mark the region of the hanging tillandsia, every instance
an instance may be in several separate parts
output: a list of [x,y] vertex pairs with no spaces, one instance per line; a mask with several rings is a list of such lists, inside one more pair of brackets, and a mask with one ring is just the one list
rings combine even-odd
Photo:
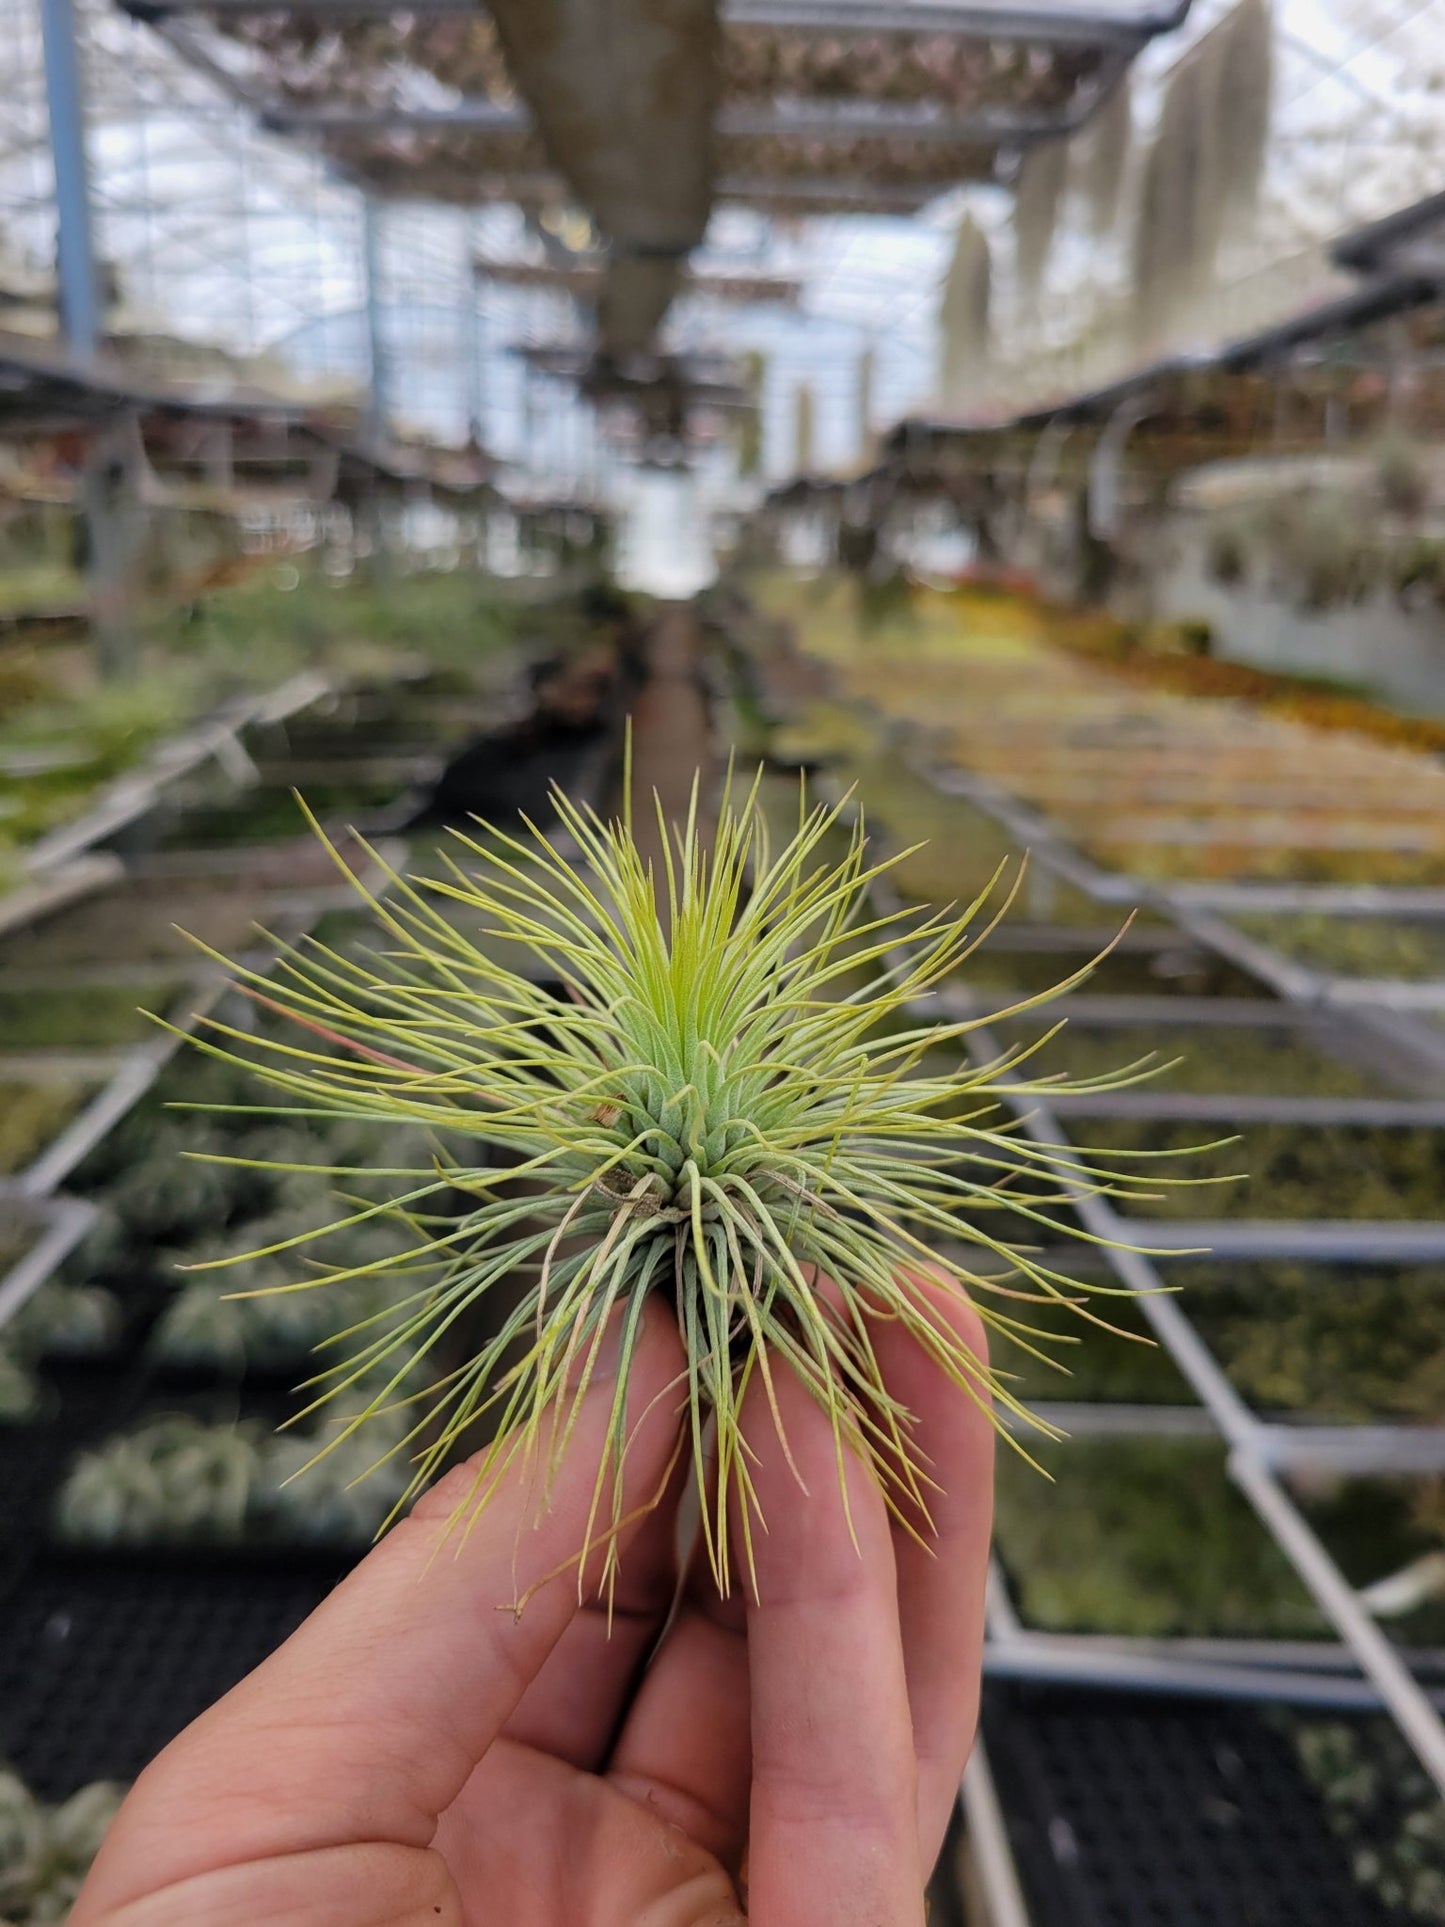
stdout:
[[1131,88],[1127,74],[1112,87],[1108,98],[1070,148],[1070,164],[1085,205],[1089,229],[1094,235],[1105,235],[1114,227],[1133,141],[1133,125]]
[[1026,310],[1031,311],[1036,307],[1059,219],[1068,178],[1069,153],[1067,143],[1061,140],[1044,140],[1028,148],[1019,169],[1014,202],[1015,261],[1020,297]]
[[[869,890],[896,859],[874,861],[862,822],[847,830],[839,808],[799,805],[796,832],[774,848],[758,781],[742,795],[730,784],[705,842],[697,810],[665,839],[664,874],[655,876],[637,852],[630,811],[610,822],[558,795],[554,807],[576,854],[565,855],[536,830],[456,836],[456,856],[434,880],[394,879],[389,897],[370,900],[386,947],[357,956],[312,941],[283,946],[272,972],[236,974],[278,1026],[258,1035],[211,1020],[199,1047],[251,1064],[295,1116],[383,1120],[437,1129],[453,1149],[426,1167],[364,1174],[387,1193],[345,1222],[382,1213],[410,1228],[414,1248],[402,1257],[305,1274],[313,1230],[269,1248],[296,1257],[296,1290],[318,1291],[365,1273],[394,1280],[394,1302],[337,1335],[308,1412],[337,1401],[338,1444],[400,1405],[417,1414],[400,1438],[387,1434],[377,1462],[415,1455],[408,1498],[462,1445],[490,1435],[457,1518],[473,1518],[503,1471],[534,1449],[553,1463],[565,1448],[608,1327],[620,1327],[620,1363],[588,1537],[614,1547],[620,1514],[629,1368],[649,1294],[673,1306],[688,1363],[677,1394],[703,1505],[706,1550],[721,1584],[748,1570],[755,1508],[739,1413],[750,1388],[771,1399],[775,1372],[792,1370],[831,1420],[839,1446],[864,1454],[895,1506],[923,1506],[928,1479],[909,1443],[909,1416],[883,1387],[868,1333],[876,1316],[899,1322],[971,1400],[1025,1421],[1007,1378],[966,1347],[931,1293],[967,1293],[992,1333],[1044,1354],[1061,1311],[1093,1321],[1086,1288],[1006,1238],[1005,1212],[1042,1243],[1080,1234],[1058,1216],[1075,1194],[1155,1195],[1134,1153],[1101,1160],[1021,1136],[1000,1113],[997,1093],[1032,1051],[1016,1048],[982,1069],[966,1061],[967,1022],[919,1023],[913,1006],[965,962],[1005,910],[878,911]],[[436,1364],[451,1326],[506,1282],[506,1309],[476,1353],[441,1373],[418,1405],[412,1373]],[[1107,1089],[1144,1074],[1138,1066],[1075,1088]],[[745,1543],[729,1546],[730,1500]]]
[[970,213],[959,221],[940,299],[939,326],[941,348],[939,378],[940,401],[946,409],[961,412],[978,400],[978,391],[989,364],[991,349],[992,260],[987,238]]
[[1247,229],[1255,211],[1263,181],[1269,142],[1274,85],[1274,24],[1270,0],[1242,0],[1222,22],[1216,97],[1219,120],[1219,186],[1226,226]]
[[800,381],[794,391],[794,470],[797,477],[809,477],[813,472],[815,456],[814,442],[815,420],[815,396],[812,384]]
[[738,475],[743,479],[754,480],[761,474],[763,465],[763,412],[768,360],[761,351],[749,350],[743,358],[746,401],[737,414],[736,441]]

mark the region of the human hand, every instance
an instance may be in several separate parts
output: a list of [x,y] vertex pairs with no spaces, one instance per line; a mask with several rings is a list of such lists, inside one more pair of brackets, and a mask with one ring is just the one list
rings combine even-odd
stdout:
[[[471,1485],[467,1467],[451,1473],[266,1662],[179,1736],[140,1777],[116,1820],[71,1917],[71,1927],[740,1927],[916,1927],[977,1719],[993,1446],[991,1424],[896,1325],[879,1322],[870,1334],[891,1395],[916,1414],[916,1443],[938,1484],[928,1550],[890,1521],[872,1475],[848,1459],[849,1537],[830,1424],[788,1371],[773,1373],[782,1426],[806,1494],[786,1461],[766,1398],[749,1393],[743,1414],[766,1531],[754,1530],[755,1582],[722,1599],[701,1561],[673,1620],[677,1491],[625,1528],[611,1633],[591,1560],[580,1608],[576,1566],[611,1401],[603,1372],[592,1382],[545,1512],[521,1469],[505,1476],[460,1552],[435,1555],[442,1526]],[[679,1435],[680,1338],[660,1303],[650,1308],[631,1373],[624,1512],[630,1516],[663,1486]],[[937,1304],[982,1358],[985,1338],[975,1314],[940,1291]]]

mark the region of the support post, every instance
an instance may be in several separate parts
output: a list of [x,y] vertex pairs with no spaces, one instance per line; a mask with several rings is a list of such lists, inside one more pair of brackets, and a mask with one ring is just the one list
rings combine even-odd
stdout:
[[376,442],[385,441],[388,431],[390,407],[390,371],[383,320],[381,242],[381,211],[372,197],[366,196],[363,202],[362,225],[364,300],[369,361],[370,401],[367,426],[369,437]]
[[41,0],[41,21],[57,217],[57,269],[61,326],[70,352],[76,359],[91,360],[99,347],[102,328],[99,281],[95,261],[81,75],[72,0]]
[[[366,440],[373,450],[379,450],[388,438],[390,423],[390,364],[385,336],[382,291],[382,212],[375,200],[369,195],[362,200],[362,242],[365,313],[369,362],[370,394],[365,423]],[[389,573],[388,534],[378,478],[374,478],[365,513],[370,547],[371,575],[383,582]]]
[[[57,219],[56,262],[60,327],[71,357],[82,364],[94,361],[103,335],[102,293],[95,258],[82,81],[73,0],[41,0],[41,23]],[[101,673],[110,678],[125,671],[131,656],[129,561],[125,503],[119,499],[116,484],[117,446],[126,440],[123,423],[92,435],[81,480],[81,510],[85,526],[91,622]]]
[[480,252],[479,219],[474,216],[465,226],[462,277],[464,323],[462,345],[467,382],[467,408],[471,438],[482,448],[486,443],[484,424],[486,388],[483,360],[484,352],[483,303],[484,283],[475,270],[474,264]]

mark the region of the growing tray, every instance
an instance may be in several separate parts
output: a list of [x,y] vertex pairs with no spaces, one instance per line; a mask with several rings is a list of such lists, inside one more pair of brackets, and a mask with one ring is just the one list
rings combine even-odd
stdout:
[[[1242,1705],[997,1682],[985,1687],[982,1730],[1033,1927],[1419,1927],[1420,1917],[1391,1908],[1357,1875],[1350,1842],[1335,1833],[1330,1808],[1305,1770],[1290,1728],[1270,1712]],[[1348,1721],[1347,1726],[1367,1737],[1378,1730],[1378,1722]]]
[[59,1799],[98,1777],[129,1781],[186,1725],[269,1655],[322,1600],[345,1569],[252,1570],[240,1584],[232,1567],[199,1559],[139,1570],[115,1559],[84,1560],[39,1558],[3,1599],[7,1637],[0,1644],[0,1752],[44,1798]]
[[1030,1631],[1083,1634],[1109,1633],[1156,1637],[1318,1638],[1325,1624],[1284,1557],[1226,1475],[1224,1448],[1213,1439],[1167,1438],[1144,1440],[1076,1437],[1052,1447],[1023,1435],[1023,1442],[1056,1481],[1049,1485],[1011,1450],[999,1452],[994,1544],[1021,1622]]

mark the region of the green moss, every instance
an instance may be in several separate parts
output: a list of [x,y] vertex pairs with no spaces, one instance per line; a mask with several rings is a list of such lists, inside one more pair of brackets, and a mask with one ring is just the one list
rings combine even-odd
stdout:
[[1023,871],[1014,916],[1043,922],[1096,927],[1110,922],[1110,913],[1083,892],[1049,873],[1041,863],[1022,864],[1025,853],[1017,838],[967,799],[948,796],[909,766],[905,753],[883,751],[844,759],[838,776],[854,786],[865,815],[879,825],[894,848],[915,849],[893,874],[897,889],[917,902],[966,904],[985,890],[998,872],[997,903]]
[[8,1175],[25,1170],[77,1113],[89,1095],[88,1086],[70,1081],[30,1085],[0,1080],[0,1174]]
[[[185,809],[165,825],[158,847],[167,850],[240,846],[304,837],[312,834],[305,815],[290,786],[264,784],[246,792],[231,803]],[[394,802],[404,787],[395,781],[382,784],[321,784],[304,786],[305,803],[325,822],[363,820]]]
[[[1393,1129],[1335,1125],[1309,1128],[1279,1125],[1243,1125],[1236,1141],[1223,1148],[1159,1162],[1160,1177],[1229,1177],[1227,1182],[1173,1186],[1155,1200],[1132,1207],[1140,1216],[1185,1219],[1432,1219],[1445,1214],[1445,1133],[1419,1127]],[[1193,1124],[1090,1119],[1085,1134],[1091,1147],[1106,1150],[1181,1152],[1208,1143],[1219,1134]],[[1131,1160],[1129,1169],[1149,1168]]]
[[1243,1396],[1257,1409],[1307,1413],[1325,1421],[1346,1421],[1393,1417],[1435,1420],[1445,1408],[1445,1270],[1420,1268],[1378,1270],[1285,1263],[1238,1265],[1184,1263],[1167,1267],[1166,1280],[1182,1288],[1181,1305]]
[[1056,1483],[1049,1484],[1007,1449],[999,1453],[995,1542],[1022,1617],[1032,1630],[1143,1636],[1310,1636],[1322,1630],[1318,1614],[1283,1556],[1225,1475],[1223,1448],[1201,1440],[1129,1442],[1075,1438],[1047,1456]]
[[1124,1297],[1092,1300],[1090,1311],[1130,1338],[1121,1337],[1067,1317],[1039,1318],[1040,1326],[1066,1333],[1077,1342],[1041,1348],[1067,1370],[1058,1371],[999,1340],[994,1346],[993,1364],[1009,1376],[1010,1389],[1030,1405],[1046,1402],[1193,1404],[1194,1394],[1166,1351],[1152,1340],[1147,1320],[1138,1302]]
[[[1378,1093],[1380,1086],[1365,1073],[1313,1047],[1305,1036],[1282,1026],[1102,1026],[1095,1028],[1069,1020],[1061,1032],[1027,1060],[1022,1073],[1031,1077],[1063,1074],[1076,1079],[1094,1079],[1151,1058],[1158,1069],[1139,1089],[1144,1092],[1170,1092],[1348,1097]],[[1013,1020],[997,1028],[998,1041],[1011,1044],[1037,1040],[1051,1027],[1052,1008],[1025,1022]],[[1067,999],[1058,1014],[1067,1017]]]
[[[1082,971],[1090,972],[1077,987],[1079,994],[1118,996],[1158,996],[1162,995],[1256,997],[1268,994],[1258,982],[1214,954],[1184,942],[1166,948],[1119,948],[1101,957],[1109,936],[1100,929],[1098,948],[1070,950],[1010,948],[1007,923],[965,963],[957,978],[967,988],[1001,1001],[1000,993],[1017,992],[1029,995],[1045,992]],[[1068,1016],[1067,1001],[1056,1007],[1059,1015]]]
[[46,1048],[99,1049],[125,1045],[154,1034],[144,1010],[160,1011],[175,999],[175,988],[89,985],[75,988],[13,990],[0,988],[0,1050],[21,1051]]
[[1289,842],[1286,829],[1271,843],[1232,842],[1227,827],[1221,824],[1217,836],[1209,843],[1180,843],[1127,840],[1106,834],[1082,836],[1081,845],[1102,866],[1142,880],[1218,880],[1253,879],[1282,882],[1350,883],[1413,886],[1435,885],[1445,880],[1445,858],[1433,850],[1364,848],[1308,849]]
[[261,914],[260,897],[237,890],[187,894],[180,902],[174,889],[158,900],[142,895],[136,885],[128,885],[118,890],[101,892],[0,940],[0,967],[35,970],[97,962],[145,964],[180,956],[194,962],[197,951],[176,926],[178,922],[202,941],[228,955],[248,947],[254,936],[251,924]]
[[1240,929],[1312,968],[1339,974],[1420,981],[1445,977],[1445,925],[1430,922],[1386,921],[1371,917],[1352,918],[1320,915],[1239,916],[1233,919]]

